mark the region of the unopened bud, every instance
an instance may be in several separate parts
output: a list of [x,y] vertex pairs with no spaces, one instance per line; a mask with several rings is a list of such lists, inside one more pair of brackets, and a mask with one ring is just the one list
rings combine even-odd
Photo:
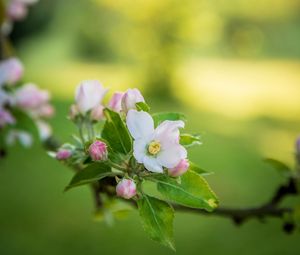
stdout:
[[169,169],[168,170],[168,174],[173,177],[181,176],[182,175],[187,171],[189,167],[189,163],[187,159],[182,159],[176,167]]
[[136,103],[143,102],[145,102],[144,98],[141,93],[138,89],[128,89],[122,98],[122,104],[121,102],[122,108],[122,110],[126,113],[131,109],[136,109]]
[[56,159],[59,160],[65,160],[71,157],[72,153],[70,150],[61,148],[62,149],[59,149],[56,155]]
[[116,190],[117,196],[122,197],[126,199],[129,199],[135,196],[136,194],[136,185],[134,181],[130,179],[122,179],[118,184],[116,188]]
[[104,142],[97,140],[96,141],[92,143],[89,147],[88,152],[89,150],[89,154],[93,161],[97,161],[106,160],[107,158],[107,146]]
[[115,92],[112,97],[108,104],[108,108],[109,108],[116,112],[120,112],[122,108],[121,103],[122,103],[122,99],[124,94],[123,92]]

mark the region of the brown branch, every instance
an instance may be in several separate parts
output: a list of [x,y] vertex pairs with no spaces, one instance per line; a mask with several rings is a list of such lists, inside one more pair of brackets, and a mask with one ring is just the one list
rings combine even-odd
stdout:
[[[241,208],[219,207],[212,212],[208,212],[204,210],[200,209],[191,208],[176,204],[172,204],[173,208],[178,211],[183,212],[195,213],[207,216],[218,216],[228,218],[232,220],[235,224],[240,225],[248,220],[253,219],[257,219],[261,221],[268,217],[279,218],[283,218],[286,213],[292,212],[292,208],[284,207],[280,207],[280,203],[285,197],[298,194],[296,185],[297,179],[293,177],[290,177],[287,183],[279,186],[270,200],[260,206],[254,207]],[[95,202],[96,210],[101,209],[103,205],[101,198],[100,193],[104,193],[111,197],[115,196],[115,190],[114,188],[116,184],[114,178],[108,177],[101,180],[97,183],[91,186]],[[44,144],[47,149],[55,150],[59,147],[59,143],[53,137]],[[293,224],[288,223],[284,225],[284,230],[289,233],[293,228]],[[133,200],[125,200],[130,203],[132,203],[136,208],[136,202]]]

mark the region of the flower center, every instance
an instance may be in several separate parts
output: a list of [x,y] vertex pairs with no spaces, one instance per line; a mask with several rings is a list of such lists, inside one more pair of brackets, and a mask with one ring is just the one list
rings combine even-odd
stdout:
[[148,152],[152,155],[155,155],[160,152],[161,148],[161,144],[157,141],[153,141],[149,144],[148,148]]

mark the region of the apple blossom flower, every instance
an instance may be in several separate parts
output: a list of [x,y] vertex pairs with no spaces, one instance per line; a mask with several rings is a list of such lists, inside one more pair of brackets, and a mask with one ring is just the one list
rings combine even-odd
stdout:
[[16,21],[24,19],[27,16],[28,12],[28,8],[26,4],[21,0],[11,0],[8,4],[8,6],[6,12],[7,15],[10,20],[12,20]]
[[187,159],[182,159],[176,167],[168,169],[168,174],[173,177],[181,176],[182,175],[187,171],[189,167],[189,163]]
[[99,161],[106,160],[107,158],[107,146],[104,142],[97,140],[90,145],[88,150],[89,154],[93,161]]
[[0,85],[7,84],[14,84],[18,81],[19,81],[23,74],[24,70],[22,63],[16,58],[12,57],[13,58],[10,58],[0,62]]
[[10,112],[2,108],[0,108],[0,128],[2,128],[8,124],[13,124],[17,121],[15,119]]
[[68,149],[61,148],[57,151],[56,155],[56,159],[59,160],[65,160],[71,157],[72,155],[72,151]]
[[112,97],[108,104],[108,108],[109,108],[114,111],[116,112],[120,112],[122,108],[122,100],[124,93],[122,92],[115,92]]
[[33,139],[31,135],[27,132],[22,130],[11,130],[8,134],[6,138],[6,142],[8,145],[12,145],[19,141],[19,143],[23,146],[27,148],[31,147],[32,143],[33,143]]
[[145,102],[144,98],[139,90],[135,88],[136,89],[128,89],[123,96],[122,99],[121,106],[122,104],[122,110],[126,113],[131,109],[136,109],[136,103],[141,102]]
[[154,130],[154,122],[150,114],[144,111],[130,110],[127,115],[126,123],[130,133],[134,140],[133,150],[134,150],[133,154],[138,163],[144,164],[145,167],[148,171],[162,173],[163,171],[163,166],[169,169],[175,167],[179,164],[181,160],[187,158],[187,151],[183,146],[179,144],[179,129],[184,127],[184,121],[169,121],[167,120],[163,122]]
[[45,104],[47,104],[50,98],[49,92],[45,90],[41,90],[34,84],[29,83],[25,85],[17,90],[15,94],[15,98],[17,106],[18,106],[25,109],[35,109],[40,107]]
[[122,197],[126,199],[129,199],[135,196],[136,194],[136,185],[134,181],[130,179],[123,179],[117,184],[116,189],[117,196]]
[[86,81],[82,81],[78,86],[76,90],[75,98],[78,109],[82,114],[84,114],[101,104],[104,97],[108,90],[103,87],[97,80],[88,80]]

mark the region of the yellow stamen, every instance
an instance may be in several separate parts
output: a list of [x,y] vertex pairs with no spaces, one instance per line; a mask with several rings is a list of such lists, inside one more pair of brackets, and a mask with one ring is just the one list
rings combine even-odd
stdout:
[[152,155],[156,155],[161,149],[161,144],[157,141],[153,141],[149,144],[148,148],[148,152]]

